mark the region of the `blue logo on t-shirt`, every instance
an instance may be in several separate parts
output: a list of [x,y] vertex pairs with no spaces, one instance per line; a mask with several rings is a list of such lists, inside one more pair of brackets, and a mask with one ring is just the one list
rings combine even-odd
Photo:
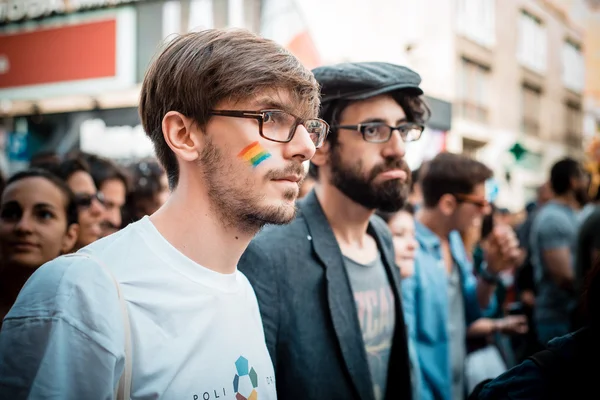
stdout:
[[249,363],[247,359],[242,356],[241,355],[235,363],[237,372],[235,375],[233,382],[233,389],[236,396],[236,400],[258,400],[258,395],[257,391],[258,383],[258,375],[253,367],[249,369]]

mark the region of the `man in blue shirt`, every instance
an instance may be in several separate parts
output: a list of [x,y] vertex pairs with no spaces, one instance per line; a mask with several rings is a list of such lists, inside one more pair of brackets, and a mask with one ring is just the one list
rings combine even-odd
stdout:
[[[422,178],[423,206],[416,215],[416,234],[419,245],[416,258],[415,275],[403,281],[403,299],[410,334],[415,342],[420,364],[422,386],[421,391],[423,399],[436,399],[459,400],[465,397],[464,365],[466,354],[466,336],[468,326],[470,333],[482,335],[514,328],[502,320],[481,319],[481,308],[488,307],[497,283],[499,272],[516,264],[519,254],[516,237],[508,227],[499,226],[495,227],[485,248],[484,267],[479,279],[475,278],[459,232],[470,226],[476,218],[480,218],[491,211],[486,195],[485,183],[492,175],[492,171],[483,164],[463,156],[443,152],[429,163],[426,175]],[[473,324],[478,319],[481,323]]]

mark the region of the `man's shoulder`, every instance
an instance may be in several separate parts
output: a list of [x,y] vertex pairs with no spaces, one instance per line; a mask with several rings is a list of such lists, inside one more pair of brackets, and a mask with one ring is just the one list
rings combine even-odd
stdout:
[[533,222],[532,230],[541,230],[553,225],[558,226],[569,226],[573,224],[572,214],[563,206],[553,203],[549,203],[540,209],[537,213]]
[[37,269],[24,286],[16,302],[15,307],[25,303],[38,303],[41,307],[77,296],[84,296],[92,294],[106,281],[106,287],[115,288],[109,277],[96,260],[84,254],[75,253],[61,256],[43,265]]
[[527,360],[507,371],[485,385],[476,397],[474,396],[469,397],[469,400],[474,400],[513,399],[517,400],[534,399],[541,399],[541,395],[544,385],[543,376],[538,366],[532,360]]
[[16,321],[60,319],[82,332],[111,331],[105,328],[113,324],[113,316],[118,314],[119,309],[117,288],[111,278],[96,261],[81,254],[76,253],[59,257],[43,265],[31,276],[22,289],[15,303],[7,315],[5,321],[11,320]]
[[60,315],[67,318],[73,315],[75,319],[81,318],[87,320],[86,313],[103,312],[112,306],[119,307],[117,289],[112,275],[119,281],[120,272],[134,273],[131,268],[123,268],[134,264],[128,260],[141,256],[135,244],[140,242],[130,236],[135,233],[135,226],[130,226],[119,232],[99,240],[75,253],[61,256],[43,265],[34,272],[23,288],[7,317],[21,318]]

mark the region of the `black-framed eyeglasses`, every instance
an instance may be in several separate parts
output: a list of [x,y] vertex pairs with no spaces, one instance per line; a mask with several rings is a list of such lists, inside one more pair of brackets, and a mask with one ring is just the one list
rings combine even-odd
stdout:
[[424,125],[417,123],[406,123],[393,127],[381,122],[370,122],[356,125],[346,125],[336,126],[333,128],[340,129],[353,130],[361,132],[364,140],[371,143],[384,143],[390,140],[392,135],[393,131],[397,130],[399,132],[403,142],[412,142],[418,140],[421,136],[424,129]]
[[75,194],[75,201],[76,205],[80,208],[86,209],[90,207],[95,199],[102,205],[106,204],[104,196],[101,192],[98,192],[94,194]]
[[268,140],[280,143],[288,143],[293,139],[298,125],[303,125],[308,132],[312,141],[317,149],[321,147],[329,131],[329,126],[324,120],[316,118],[312,119],[303,119],[281,110],[268,110],[251,111],[237,110],[211,110],[211,115],[231,117],[256,119],[258,122],[260,136]]

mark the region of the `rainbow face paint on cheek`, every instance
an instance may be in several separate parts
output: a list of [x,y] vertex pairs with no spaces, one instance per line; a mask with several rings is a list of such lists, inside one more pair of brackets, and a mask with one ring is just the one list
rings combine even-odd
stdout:
[[241,158],[252,165],[253,168],[258,166],[262,162],[271,157],[271,154],[267,151],[256,141],[252,143],[243,149],[237,156]]

